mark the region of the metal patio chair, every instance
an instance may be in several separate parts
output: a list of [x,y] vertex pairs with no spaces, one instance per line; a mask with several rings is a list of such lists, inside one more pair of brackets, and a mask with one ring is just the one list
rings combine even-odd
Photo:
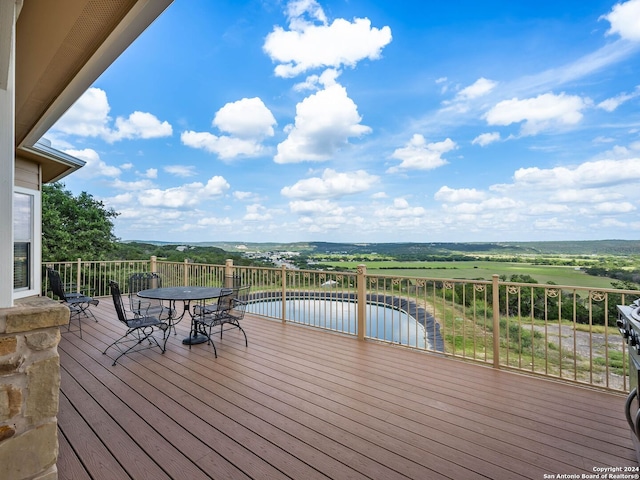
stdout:
[[162,278],[156,273],[142,272],[140,273],[134,273],[129,276],[128,283],[128,292],[130,308],[131,312],[137,316],[156,316],[160,319],[171,317],[173,313],[172,308],[163,304],[161,300],[143,299],[137,296],[138,291],[162,287]]
[[194,315],[201,316],[207,314],[213,314],[219,310],[229,307],[228,303],[230,303],[228,299],[233,298],[238,294],[239,286],[234,288],[223,288],[222,291],[221,296],[217,298],[215,302],[206,304],[198,304],[194,305]]
[[49,282],[50,288],[54,295],[65,305],[70,309],[70,316],[67,331],[71,331],[71,324],[74,319],[78,321],[80,338],[82,338],[82,322],[83,318],[91,318],[97,322],[98,321],[90,309],[91,306],[98,306],[99,300],[93,298],[78,292],[71,292],[67,293],[63,285],[59,272],[51,268],[47,268],[47,275]]
[[224,329],[237,328],[243,333],[245,340],[245,346],[249,346],[246,333],[240,324],[244,316],[248,302],[251,285],[245,285],[235,289],[231,289],[225,294],[219,297],[217,304],[209,306],[194,307],[194,312],[193,321],[196,330],[209,338],[207,343],[213,345],[214,350],[214,354],[217,358],[217,353],[215,345],[211,337],[213,329],[219,327],[221,339]]
[[[109,285],[114,305],[118,318],[126,327],[126,332],[103,351],[103,355],[112,347],[117,348],[120,353],[114,360],[112,365],[115,366],[119,358],[126,354],[152,348],[156,346],[164,353],[166,349],[166,345],[168,336],[169,323],[162,321],[154,316],[135,316],[132,318],[128,318],[122,298],[119,284],[110,280]],[[154,334],[158,330],[162,332],[162,345],[158,340]]]

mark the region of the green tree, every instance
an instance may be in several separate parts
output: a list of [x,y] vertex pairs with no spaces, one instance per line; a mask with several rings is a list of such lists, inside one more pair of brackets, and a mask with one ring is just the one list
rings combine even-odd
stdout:
[[119,214],[112,209],[106,207],[103,203],[94,199],[90,194],[83,192],[75,198],[70,191],[65,189],[64,184],[55,183],[48,185],[43,185],[42,198],[42,253],[43,261],[70,261],[80,258],[95,260],[105,259],[108,253],[114,249],[117,238],[113,234],[113,219]]

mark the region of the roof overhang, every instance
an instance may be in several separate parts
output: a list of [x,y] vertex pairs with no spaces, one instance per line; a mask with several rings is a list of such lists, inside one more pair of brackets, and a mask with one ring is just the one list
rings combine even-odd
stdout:
[[21,157],[35,162],[39,164],[41,168],[41,176],[44,183],[50,183],[55,182],[84,166],[87,162],[50,147],[50,143],[45,140],[41,140],[32,146],[24,146],[19,151]]
[[85,164],[81,161],[37,142],[54,124],[137,37],[171,4],[172,0],[57,0],[53,1],[28,1],[23,4],[16,26],[16,43],[15,104],[16,118],[15,129],[17,154],[38,162],[43,166],[43,183],[50,182],[61,178]]

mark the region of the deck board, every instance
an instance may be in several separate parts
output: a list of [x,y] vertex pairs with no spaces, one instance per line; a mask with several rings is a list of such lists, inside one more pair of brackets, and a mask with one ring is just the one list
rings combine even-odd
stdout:
[[209,345],[182,345],[189,326],[183,321],[169,340],[165,355],[156,348],[126,355],[116,365],[101,351],[123,332],[109,298],[93,309],[99,322],[84,322],[82,340],[75,332],[64,333],[60,345],[61,377],[59,478],[63,479],[144,478],[240,478],[343,479],[520,478],[541,479],[546,474],[590,474],[594,467],[636,466],[635,454],[623,412],[624,396],[369,341],[359,342],[355,338],[247,315],[243,323],[250,343],[246,348],[241,332],[225,331],[222,339],[215,337],[218,359]]

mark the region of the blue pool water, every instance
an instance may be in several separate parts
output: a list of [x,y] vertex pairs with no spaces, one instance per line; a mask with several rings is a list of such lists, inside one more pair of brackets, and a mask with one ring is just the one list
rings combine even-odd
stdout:
[[[286,318],[307,325],[330,329],[352,334],[356,334],[357,316],[356,303],[338,300],[293,299],[286,302]],[[366,308],[367,323],[365,336],[420,348],[429,348],[424,327],[412,317],[405,312],[382,305],[368,304]],[[282,317],[282,302],[277,300],[251,302],[247,308],[247,312],[278,318]]]

